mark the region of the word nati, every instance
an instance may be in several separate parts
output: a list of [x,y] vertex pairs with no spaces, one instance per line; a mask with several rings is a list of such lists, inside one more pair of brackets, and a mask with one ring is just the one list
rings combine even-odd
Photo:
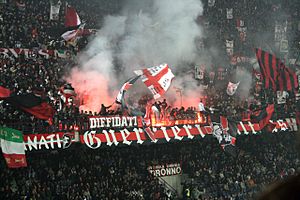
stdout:
[[57,149],[55,148],[61,149],[65,149],[69,147],[74,141],[74,135],[70,133],[64,133],[63,135],[57,134],[53,134],[43,135],[39,137],[37,136],[31,137],[33,136],[27,136],[26,141],[24,147],[26,152],[27,151],[37,150],[46,149]]

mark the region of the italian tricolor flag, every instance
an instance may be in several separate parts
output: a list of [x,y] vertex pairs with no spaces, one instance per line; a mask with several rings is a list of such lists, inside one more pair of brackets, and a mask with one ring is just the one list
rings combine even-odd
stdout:
[[9,168],[12,168],[27,167],[27,163],[26,161],[24,145],[22,132],[17,130],[5,127],[0,127],[0,144],[2,151],[3,154]]

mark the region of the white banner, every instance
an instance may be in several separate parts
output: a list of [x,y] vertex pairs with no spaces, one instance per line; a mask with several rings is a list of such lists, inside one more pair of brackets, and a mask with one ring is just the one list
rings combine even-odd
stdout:
[[100,128],[109,127],[109,128],[116,127],[131,127],[136,126],[138,125],[137,116],[130,117],[128,116],[114,116],[110,117],[90,117],[89,120],[89,125],[90,129],[96,128]]
[[44,149],[44,150],[65,149],[70,147],[73,142],[77,142],[75,138],[76,137],[74,132],[65,133],[61,132],[56,133],[35,134],[24,135],[24,145],[25,151],[40,150]]
[[277,91],[277,102],[278,104],[282,104],[286,103],[286,99],[287,99],[289,95],[288,92],[284,91]]
[[245,40],[246,42],[247,31],[247,27],[239,27],[238,29],[240,37],[240,40],[244,42]]
[[227,94],[231,96],[234,95],[240,83],[241,82],[235,83],[229,82],[227,88],[226,93],[227,91]]
[[226,8],[227,15],[226,13],[227,19],[233,19],[233,8]]
[[226,40],[226,51],[229,56],[232,56],[233,54],[234,45],[234,41],[232,40]]
[[67,50],[56,50],[34,49],[15,48],[0,48],[0,57],[2,56],[5,58],[18,58],[20,54],[21,55],[24,55],[25,58],[29,58],[34,59],[38,57],[42,57],[47,59],[51,57],[66,58],[71,58],[72,56],[72,55],[71,51]]
[[204,90],[208,89],[208,85],[206,85],[200,84],[199,89],[200,87],[200,91],[204,91]]
[[172,176],[180,174],[182,174],[182,168],[180,163],[171,163],[173,164],[168,164],[158,165],[150,166],[147,168],[149,172],[153,175],[157,177]]
[[281,42],[281,40],[283,40],[287,39],[287,21],[283,22],[279,22],[275,21],[275,33],[274,38],[275,36],[275,42]]
[[203,63],[202,65],[198,66],[200,65],[196,65],[195,68],[195,79],[202,80],[204,79],[205,73],[205,66]]
[[58,20],[59,18],[59,10],[60,12],[61,1],[58,1],[56,5],[53,4],[51,0],[50,11],[50,20]]
[[289,52],[288,51],[288,40],[281,40],[280,45],[280,52],[285,53]]
[[215,4],[215,0],[208,0],[208,5],[209,7],[213,7]]

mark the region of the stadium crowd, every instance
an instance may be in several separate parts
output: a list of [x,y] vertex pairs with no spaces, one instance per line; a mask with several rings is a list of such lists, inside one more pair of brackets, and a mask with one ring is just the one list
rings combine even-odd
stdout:
[[154,199],[176,199],[181,194],[173,194],[172,198],[161,183],[154,177],[147,172],[147,167],[156,164],[182,162],[182,174],[187,174],[189,178],[183,182],[183,198],[208,200],[219,199],[254,199],[269,184],[297,173],[299,169],[299,154],[297,150],[296,134],[292,132],[283,132],[272,134],[266,132],[255,135],[243,135],[238,137],[236,149],[238,153],[236,157],[226,154],[220,147],[215,138],[208,136],[198,140],[151,145],[143,145],[139,146],[102,148],[96,150],[74,144],[68,149],[62,151],[42,152],[29,152],[27,156],[28,168],[9,170],[2,158],[1,163],[0,178],[1,176],[0,191],[1,199],[42,199]]
[[[266,133],[248,136],[239,136],[237,147],[239,153],[236,158],[225,154],[214,139],[209,137],[197,141],[149,146],[92,150],[76,146],[61,152],[30,153],[27,157],[29,168],[10,170],[5,167],[4,159],[1,159],[0,182],[0,199],[79,199],[171,199],[158,180],[147,173],[146,167],[151,163],[182,161],[184,173],[189,174],[190,180],[184,183],[184,196],[188,198],[208,200],[215,199],[251,199],[270,183],[295,174],[299,166],[299,157],[295,142],[295,133],[286,132],[278,134]],[[0,52],[0,86],[8,88],[16,93],[33,93],[42,95],[57,111],[51,124],[13,107],[4,101],[0,101],[0,124],[30,133],[55,132],[59,130],[69,130],[75,127],[87,128],[87,117],[96,113],[81,111],[75,101],[68,106],[61,106],[59,90],[67,82],[62,78],[76,60],[52,57],[48,58],[38,56],[26,57],[21,55],[17,58],[13,56],[8,57]],[[228,1],[214,1],[213,6],[209,6],[207,1],[204,2],[204,14],[200,20],[207,32],[214,33],[203,39],[201,47],[205,49],[218,45],[225,56],[215,55],[213,66],[221,66],[230,62],[231,54],[241,54],[251,57],[250,49],[261,44],[269,46],[275,43],[273,36],[268,38],[268,44],[263,43],[264,37],[260,38],[263,33],[273,29],[274,25],[267,20],[266,13],[273,17],[289,13],[286,18],[288,26],[287,37],[289,41],[290,57],[295,58],[299,54],[300,30],[299,20],[300,10],[300,2],[295,0],[283,3],[273,3],[269,1]],[[26,0],[6,0],[0,2],[0,48],[61,49],[69,49],[75,55],[88,44],[87,38],[80,39],[76,48],[57,38],[57,32],[52,31],[63,25],[63,16],[57,20],[49,20],[50,1]],[[201,84],[211,83],[203,93],[205,106],[218,108],[239,120],[246,119],[251,107],[260,106],[269,101],[276,101],[276,97],[266,91],[253,89],[250,95],[254,99],[241,99],[234,97],[229,97],[220,85],[225,84],[216,77],[211,79],[208,73]],[[95,0],[73,0],[71,4],[76,7],[81,17],[86,23],[88,28],[99,29],[104,15],[115,13],[119,8],[119,1],[105,1],[101,4]],[[167,117],[176,120],[196,117],[195,112],[199,108],[173,108],[167,101],[156,102],[160,120]],[[277,116],[284,117],[294,115],[295,99],[291,95],[284,104],[278,105]],[[247,28],[237,32],[236,23],[238,19],[243,20]],[[225,8],[233,8],[233,19],[227,19]],[[227,50],[226,40],[234,40],[234,50]],[[252,64],[244,63],[230,66],[234,69]],[[120,111],[109,110],[102,115],[116,114]],[[254,76],[253,88],[258,84]],[[228,57],[228,60],[216,59],[220,57]],[[61,6],[61,16],[65,6]],[[187,196],[186,189],[192,192]],[[59,1],[64,5],[65,1]]]
[[[275,9],[269,15],[274,15],[291,9],[291,16],[288,18],[291,30],[287,33],[299,31],[295,20],[300,13],[296,8],[300,4],[296,2],[290,6],[283,4],[271,4],[259,1],[247,2],[227,2],[204,1],[204,13],[200,22],[210,26],[205,26],[205,31],[218,30],[216,38],[220,38],[220,47],[226,47],[225,42],[230,36],[234,41],[233,54],[249,54],[249,45],[255,46],[257,31],[269,30],[261,24],[275,25],[258,20],[252,20],[265,11]],[[57,40],[57,34],[53,34],[58,26],[63,26],[63,14],[65,1],[61,1],[61,16],[56,20],[49,20],[49,14],[50,1],[3,1],[0,5],[1,12],[0,23],[1,27],[0,40],[1,47],[9,48],[70,49],[75,55],[79,49],[74,48],[61,40]],[[1,80],[0,85],[8,88],[17,93],[31,92],[37,94],[42,94],[58,110],[61,100],[58,91],[66,83],[62,77],[67,73],[70,66],[74,66],[75,62],[71,59],[49,58],[35,56],[29,57],[21,56],[17,58],[0,54],[1,58],[0,63],[0,76]],[[60,129],[68,129],[73,128],[86,119],[91,113],[80,111],[78,106],[75,102],[70,106],[63,106],[54,116],[53,124],[49,126],[47,122],[38,119],[12,107],[1,101],[0,106],[0,111],[3,116],[0,120],[1,124],[9,125],[27,132],[56,131]],[[240,119],[248,119],[250,104],[256,104],[260,105],[269,99],[277,100],[272,96],[264,94],[263,89],[258,92],[252,89],[249,96],[253,96],[254,100],[228,96],[224,91],[224,84],[232,74],[230,69],[220,74],[216,68],[216,75],[210,78],[210,72],[206,73],[201,83],[210,82],[209,88],[202,94],[207,107],[217,107],[228,114]],[[101,28],[101,22],[104,15],[116,12],[120,5],[117,1],[107,3],[100,9],[97,1],[73,1],[72,5],[76,7],[89,28]],[[196,117],[195,112],[197,108],[193,107],[183,108],[174,108],[169,105],[165,107],[158,102],[155,105],[160,113],[159,118],[181,119],[185,118],[192,119]],[[241,17],[247,27],[247,36],[246,43],[239,39],[235,21]],[[289,102],[278,109],[279,113],[292,113],[294,102]],[[210,36],[203,39],[204,49],[209,49],[214,36]],[[213,58],[215,61],[214,66],[223,66],[226,61]],[[233,8],[233,16],[228,18],[226,12],[226,7]],[[294,41],[291,49],[296,49],[293,45],[297,45],[299,38],[289,38]],[[119,114],[119,111],[109,110],[106,114]],[[86,37],[82,37],[83,43],[87,44]],[[101,14],[97,13],[97,8],[101,10]],[[59,1],[52,1],[53,5]],[[248,62],[241,65],[250,65]],[[226,49],[220,52],[226,53]],[[258,84],[252,84],[254,88]],[[238,65],[233,68],[242,67]],[[237,46],[242,46],[242,49]]]
[[[240,151],[236,157],[226,155],[221,151],[216,151],[217,146],[211,141],[206,142],[202,141],[198,144],[197,153],[192,153],[196,148],[192,146],[185,147],[189,153],[182,159],[185,161],[187,173],[189,173],[191,178],[189,182],[186,182],[185,188],[189,188],[194,199],[256,199],[261,192],[265,190],[268,185],[292,175],[299,173],[299,154],[297,141],[291,142],[298,136],[294,133],[290,132],[283,132],[279,134],[272,134],[268,133],[257,135],[238,137],[237,143],[237,147]],[[291,148],[288,147],[288,144],[292,144]],[[199,148],[204,150],[199,153]]]
[[29,167],[24,169],[16,170],[1,170],[1,178],[8,178],[1,182],[1,199],[50,199],[85,199],[89,200],[94,199],[160,199],[165,195],[164,189],[161,184],[144,169],[141,162],[143,155],[136,152],[136,149],[118,149],[114,152],[110,150],[95,151],[81,148],[79,145],[69,150],[61,152],[47,152],[35,154],[27,156]]

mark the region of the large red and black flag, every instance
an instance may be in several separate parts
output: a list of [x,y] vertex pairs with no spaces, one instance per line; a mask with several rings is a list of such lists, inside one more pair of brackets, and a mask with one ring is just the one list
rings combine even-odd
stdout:
[[267,125],[269,124],[274,112],[274,104],[268,104],[268,105],[261,109],[254,112],[253,113],[251,116],[251,121],[255,123],[259,123],[260,129],[262,129]]
[[278,75],[280,63],[281,63],[279,59],[278,59],[273,55],[261,49],[256,49],[256,56],[260,67],[262,78],[264,88],[267,89],[271,88],[272,89],[275,91],[277,90],[276,80],[278,79]]
[[41,119],[46,120],[52,119],[54,114],[54,110],[51,105],[48,104],[45,99],[41,98],[41,97],[34,94],[33,93],[17,94],[12,93],[10,90],[3,87],[0,87],[0,99],[5,101],[11,104],[16,107],[21,109],[33,115],[37,118]]
[[296,73],[294,71],[287,67],[282,63],[280,64],[279,73],[278,82],[279,86],[278,90],[283,91],[289,91],[293,92],[297,91],[299,85]]
[[256,55],[260,68],[262,77],[263,85],[265,89],[273,89],[273,91],[278,91],[276,90],[285,91],[291,91],[293,92],[297,90],[298,86],[298,81],[295,73],[291,69],[284,65],[284,63],[278,58],[274,55],[262,50],[263,49],[256,49]]

